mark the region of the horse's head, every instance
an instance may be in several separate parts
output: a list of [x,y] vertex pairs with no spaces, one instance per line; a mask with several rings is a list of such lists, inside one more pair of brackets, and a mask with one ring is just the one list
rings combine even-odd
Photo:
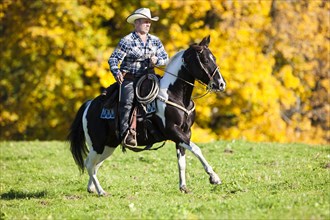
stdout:
[[210,36],[203,39],[199,44],[192,44],[185,52],[183,56],[185,66],[192,75],[196,79],[207,85],[207,89],[213,91],[224,91],[226,86],[226,82],[222,76],[219,67],[216,63],[216,59],[208,47],[210,40]]

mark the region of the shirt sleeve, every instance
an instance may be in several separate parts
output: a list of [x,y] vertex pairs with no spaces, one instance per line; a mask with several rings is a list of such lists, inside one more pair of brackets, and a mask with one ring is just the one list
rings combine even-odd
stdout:
[[109,58],[108,63],[111,71],[114,77],[116,77],[119,71],[119,65],[123,60],[125,57],[127,53],[128,47],[129,49],[128,42],[123,39],[122,38],[114,51]]
[[168,56],[163,45],[159,39],[157,39],[157,49],[156,56],[158,59],[156,65],[157,66],[165,66],[168,62]]

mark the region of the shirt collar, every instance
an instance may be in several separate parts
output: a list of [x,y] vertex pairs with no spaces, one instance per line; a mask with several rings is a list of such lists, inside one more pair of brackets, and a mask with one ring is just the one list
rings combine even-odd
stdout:
[[[137,39],[139,39],[139,36],[136,31],[133,31],[132,34],[134,40]],[[150,37],[150,35],[148,32],[147,35],[147,42]]]

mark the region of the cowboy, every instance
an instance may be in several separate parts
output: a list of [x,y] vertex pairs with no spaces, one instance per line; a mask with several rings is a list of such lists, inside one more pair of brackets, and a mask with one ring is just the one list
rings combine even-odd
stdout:
[[134,88],[136,80],[153,69],[154,66],[163,66],[167,64],[168,60],[168,56],[160,39],[153,35],[149,34],[150,27],[152,21],[158,21],[159,17],[152,17],[149,8],[139,8],[125,20],[129,23],[134,25],[134,31],[121,39],[116,48],[111,55],[108,61],[111,72],[120,86],[119,105],[120,113],[119,117],[120,129],[120,137],[122,141],[122,145],[125,146],[135,147],[137,145],[136,136],[136,131],[129,128],[129,121],[132,111],[135,97]]

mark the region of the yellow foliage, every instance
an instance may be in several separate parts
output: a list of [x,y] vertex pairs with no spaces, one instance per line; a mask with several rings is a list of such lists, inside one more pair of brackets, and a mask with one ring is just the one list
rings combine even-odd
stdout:
[[285,89],[281,89],[280,92],[280,100],[284,107],[284,108],[288,109],[295,104],[296,99],[295,94],[292,90]]
[[281,76],[281,77],[284,82],[284,84],[287,88],[296,89],[298,87],[300,83],[298,78],[293,75],[292,71],[292,67],[288,65],[287,65],[283,67],[282,68],[280,72]]
[[19,117],[18,116],[17,114],[8,112],[9,111],[3,110],[1,113],[0,124],[2,125],[6,125],[4,124],[8,122],[5,121],[11,121],[9,122],[17,121]]
[[192,141],[199,143],[206,143],[217,140],[216,139],[216,134],[215,134],[209,129],[203,129],[198,126],[196,124],[192,126],[192,138],[191,136]]
[[[330,83],[329,78],[329,14],[330,2],[310,1],[306,4],[294,1],[252,1],[233,0],[191,1],[163,0],[134,2],[127,0],[61,1],[55,0],[44,0],[37,4],[32,4],[27,0],[1,1],[0,22],[5,25],[4,34],[0,36],[1,74],[0,88],[1,104],[0,123],[1,129],[5,131],[0,138],[31,139],[63,139],[71,121],[82,102],[99,94],[100,87],[107,87],[115,81],[109,70],[107,60],[120,38],[133,30],[131,25],[125,22],[126,17],[138,7],[149,7],[154,15],[160,17],[160,21],[152,24],[152,32],[160,38],[170,56],[194,42],[198,42],[207,35],[211,36],[210,48],[217,59],[222,74],[227,82],[227,90],[222,94],[212,94],[196,100],[197,114],[196,123],[193,127],[193,140],[199,142],[221,139],[244,139],[254,141],[264,141],[325,143],[330,140],[327,132],[329,125],[329,96]],[[193,95],[204,94],[205,89],[197,86]]]
[[[323,87],[328,91],[330,91],[330,78],[328,78],[321,80],[320,83],[322,86]],[[329,96],[329,93],[328,94]]]

